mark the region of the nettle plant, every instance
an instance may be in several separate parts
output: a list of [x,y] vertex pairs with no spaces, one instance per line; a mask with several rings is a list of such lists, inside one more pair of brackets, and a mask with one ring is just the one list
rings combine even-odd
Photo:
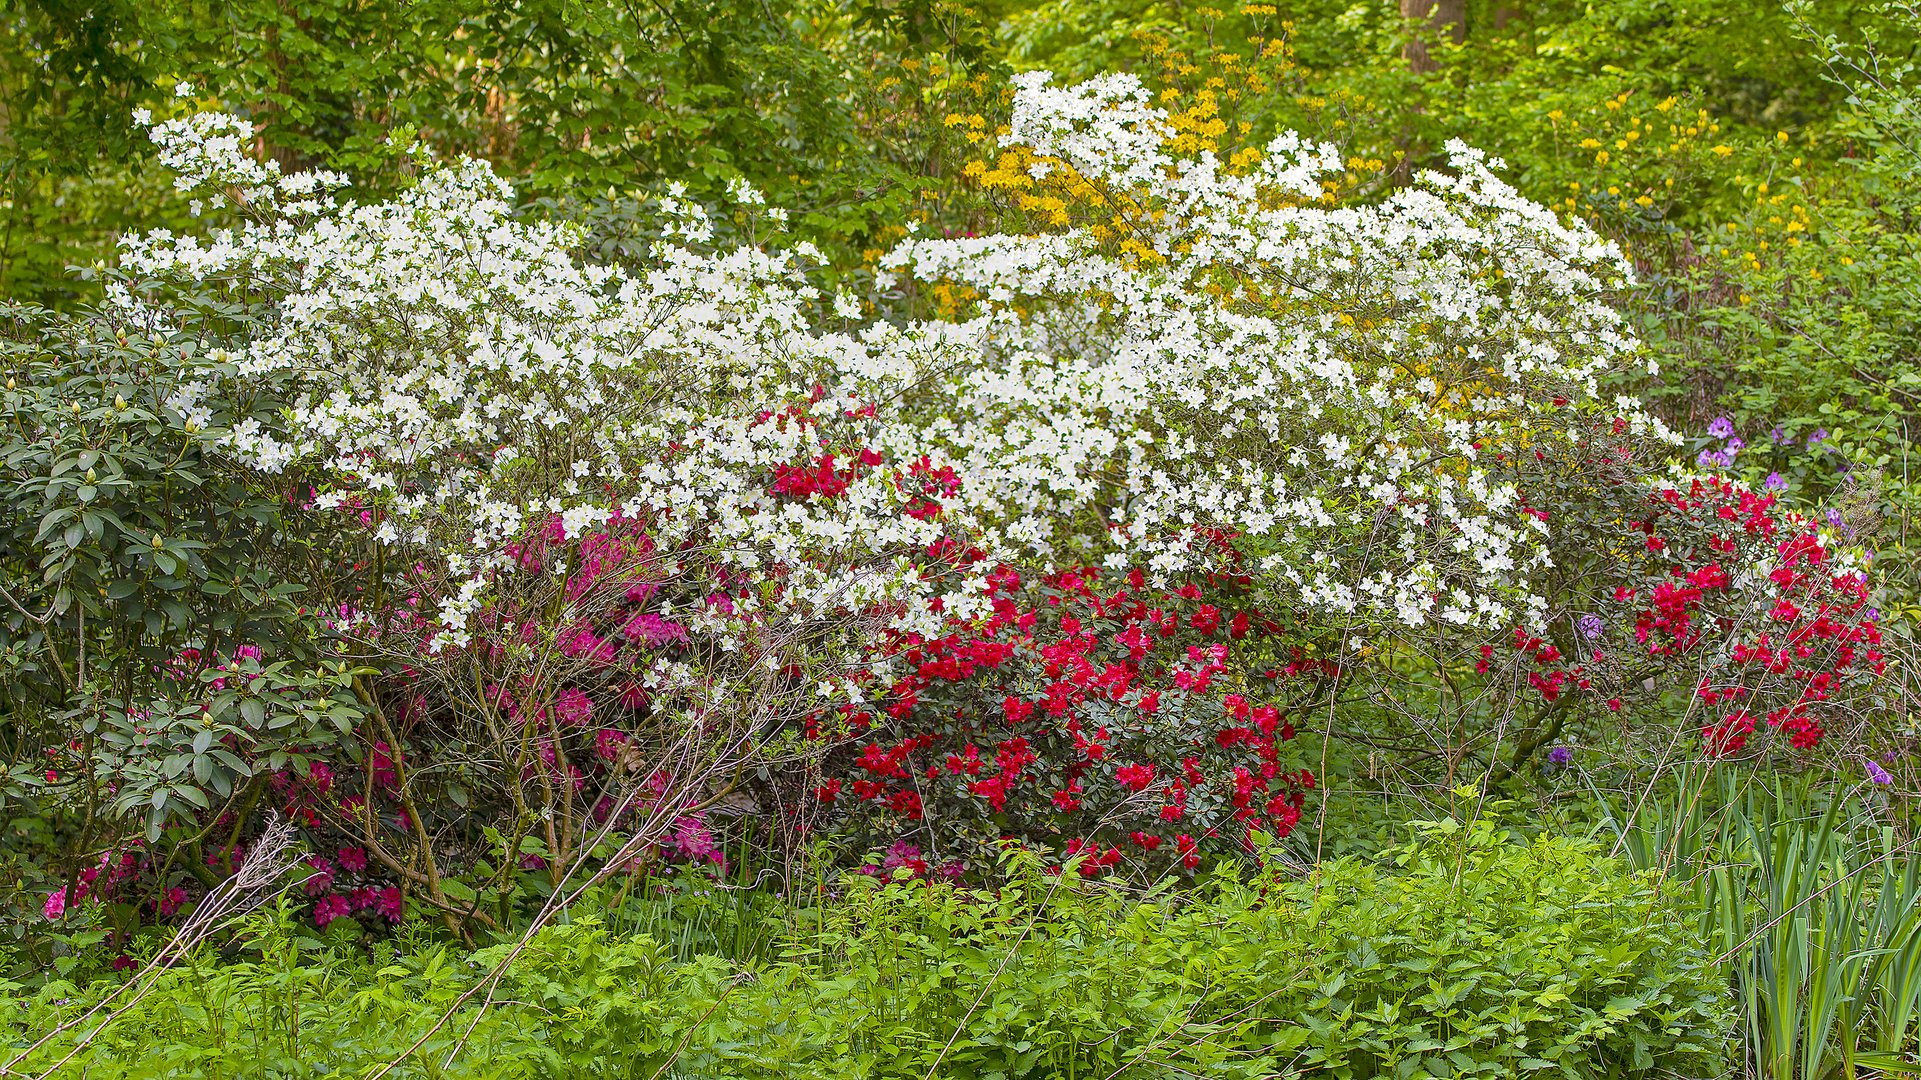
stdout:
[[[1410,656],[1465,673],[1484,645],[1553,634],[1573,594],[1564,569],[1586,558],[1602,581],[1620,565],[1612,552],[1670,435],[1635,405],[1598,388],[1637,362],[1634,340],[1606,298],[1629,272],[1615,248],[1516,195],[1472,149],[1376,204],[1340,205],[1320,177],[1339,166],[1332,150],[1287,137],[1230,159],[1180,153],[1168,120],[1130,77],[1058,88],[1022,75],[1000,161],[1036,231],[904,242],[885,258],[874,297],[815,287],[819,254],[781,231],[785,215],[739,184],[726,223],[675,195],[663,201],[652,257],[632,269],[589,262],[576,229],[516,216],[512,190],[479,162],[421,163],[419,184],[393,201],[358,206],[328,174],[287,175],[246,155],[247,122],[207,113],[156,125],[162,156],[220,226],[199,237],[156,232],[126,241],[112,307],[161,331],[217,282],[268,312],[210,356],[217,365],[166,402],[184,418],[242,387],[274,385],[281,410],[221,427],[216,448],[235,469],[291,489],[290,510],[342,529],[359,577],[316,603],[325,641],[358,664],[353,698],[366,712],[329,763],[272,777],[273,800],[316,833],[316,902],[341,915],[329,878],[349,862],[458,925],[505,926],[520,896],[665,857],[717,859],[709,818],[724,805],[777,808],[770,829],[843,829],[916,872],[981,866],[1002,836],[1031,840],[1095,873],[1138,855],[1185,868],[1294,826],[1316,781],[1292,740],[1343,688],[1392,689]],[[1533,689],[1489,679],[1475,715],[1506,720]],[[1756,577],[1743,547],[1724,566],[1743,589]],[[1613,532],[1564,524],[1562,497]],[[916,314],[938,292],[945,314]]]

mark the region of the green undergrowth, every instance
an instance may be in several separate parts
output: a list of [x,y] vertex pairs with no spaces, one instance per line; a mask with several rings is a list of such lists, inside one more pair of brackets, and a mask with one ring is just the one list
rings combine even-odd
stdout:
[[[255,915],[242,936],[244,955],[201,953],[169,970],[55,1075],[107,1077],[366,1077],[394,1060],[394,1077],[1328,1077],[1714,1075],[1725,1069],[1731,1023],[1726,992],[1693,922],[1656,884],[1586,842],[1552,837],[1522,843],[1485,821],[1418,825],[1419,837],[1372,860],[1336,859],[1307,874],[1219,875],[1194,891],[1135,890],[1047,875],[1025,856],[1010,855],[1008,884],[994,892],[849,876],[816,903],[784,906],[778,947],[761,949],[756,932],[717,924],[731,917],[764,925],[773,915],[749,904],[708,906],[702,936],[721,950],[686,956],[666,922],[640,933],[612,904],[588,905],[536,935],[489,992],[484,979],[513,946],[501,944],[467,954],[412,927],[371,951],[301,938],[289,909]],[[49,984],[8,1009],[14,1050],[113,993],[107,981]],[[99,1019],[65,1030],[13,1067],[36,1076],[67,1055]]]

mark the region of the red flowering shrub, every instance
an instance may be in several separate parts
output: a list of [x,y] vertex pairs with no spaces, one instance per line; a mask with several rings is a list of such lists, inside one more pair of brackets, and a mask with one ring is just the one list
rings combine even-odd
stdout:
[[1273,662],[1279,625],[1247,606],[1244,579],[1219,577],[1168,588],[1153,588],[1140,570],[1110,579],[1085,566],[1032,581],[1004,566],[990,575],[991,614],[976,621],[953,620],[944,636],[899,641],[894,653],[906,670],[875,703],[816,718],[809,730],[814,739],[843,738],[814,794],[839,827],[854,826],[879,846],[900,835],[919,840],[933,869],[951,874],[990,863],[996,842],[1006,837],[1046,845],[1090,875],[1130,862],[1195,869],[1207,853],[1244,849],[1253,830],[1284,837],[1295,827],[1315,780],[1299,755],[1289,712],[1332,667],[1302,660]]
[[1707,757],[1754,753],[1757,732],[1772,732],[1786,752],[1813,751],[1830,733],[1863,723],[1863,708],[1888,670],[1866,572],[1838,553],[1814,522],[1731,480],[1706,477],[1655,484],[1624,517],[1628,534],[1614,549],[1614,585],[1584,612],[1568,611],[1542,634],[1517,629],[1506,649],[1483,644],[1477,670],[1487,674],[1508,653],[1534,696],[1557,713],[1537,743],[1558,737],[1570,707],[1658,715],[1683,709]]

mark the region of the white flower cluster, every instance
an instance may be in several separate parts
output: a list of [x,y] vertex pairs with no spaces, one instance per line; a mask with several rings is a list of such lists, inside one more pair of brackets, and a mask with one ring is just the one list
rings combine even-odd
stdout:
[[[229,113],[197,112],[154,125],[149,135],[158,148],[160,163],[176,174],[175,189],[199,196],[195,205],[232,206],[257,214],[276,213],[292,218],[315,214],[328,207],[326,195],[349,184],[345,175],[324,170],[312,170],[286,175],[277,161],[259,159],[248,151],[256,132],[251,122]],[[151,113],[143,108],[135,113],[135,120],[144,126],[152,123]],[[183,82],[176,90],[191,89]]]
[[[1510,626],[1527,608],[1546,525],[1521,512],[1513,480],[1491,455],[1525,425],[1550,453],[1569,428],[1549,399],[1591,403],[1600,374],[1629,360],[1637,346],[1602,294],[1630,271],[1614,248],[1519,197],[1475,151],[1452,147],[1454,175],[1429,174],[1374,206],[1328,207],[1318,201],[1334,152],[1283,137],[1252,172],[1166,152],[1166,121],[1134,79],[1117,75],[1063,90],[1030,73],[1018,85],[1010,143],[1032,151],[1037,177],[1060,171],[1132,208],[1133,256],[1087,229],[962,239],[909,239],[888,257],[882,284],[952,282],[983,298],[967,318],[861,323],[857,297],[821,298],[806,277],[811,247],[706,249],[712,223],[678,193],[663,202],[666,237],[643,273],[584,262],[571,229],[515,218],[510,188],[475,161],[438,168],[397,200],[366,206],[328,201],[338,177],[287,177],[245,154],[246,122],[209,114],[163,124],[154,134],[185,183],[280,211],[203,240],[157,233],[127,241],[122,262],[134,274],[186,281],[234,273],[277,295],[276,321],[234,358],[243,376],[288,372],[303,386],[282,436],[251,426],[228,434],[233,453],[262,470],[318,465],[335,478],[320,504],[369,510],[378,538],[412,560],[431,559],[468,583],[437,600],[442,644],[460,644],[514,541],[556,515],[572,537],[622,512],[650,523],[664,545],[697,543],[721,562],[780,585],[777,602],[801,618],[886,607],[904,628],[934,629],[929,600],[963,617],[982,604],[980,582],[923,572],[928,544],[958,534],[996,560],[1144,565],[1163,576],[1218,566],[1218,533],[1231,533],[1270,603],[1344,619]],[[824,489],[780,482],[784,469],[834,473]],[[952,468],[959,490],[917,487],[915,476]],[[761,197],[743,184],[732,193],[744,211]]]

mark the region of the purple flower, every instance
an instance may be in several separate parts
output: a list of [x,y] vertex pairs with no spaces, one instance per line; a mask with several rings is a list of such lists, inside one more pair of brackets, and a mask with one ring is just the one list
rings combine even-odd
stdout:
[[1572,759],[1572,748],[1565,746],[1556,746],[1549,751],[1548,760],[1555,765],[1567,765]]
[[1784,491],[1788,486],[1787,482],[1777,470],[1769,474],[1764,481],[1764,489],[1770,491]]
[[1811,448],[1822,442],[1828,438],[1829,432],[1823,428],[1818,428],[1807,437],[1807,446]]
[[1865,610],[1864,616],[1866,620],[1871,623],[1875,623],[1879,621],[1880,615],[1878,608],[1870,607]]
[[592,700],[578,688],[568,687],[557,696],[554,707],[555,716],[564,724],[570,726],[585,726],[591,719],[594,709]]
[[1872,782],[1878,785],[1890,785],[1893,781],[1892,776],[1876,761],[1869,759],[1866,765],[1867,776]]
[[1844,523],[1843,515],[1839,509],[1831,508],[1826,511],[1825,518],[1829,525],[1836,527],[1841,527]]
[[1776,423],[1770,431],[1770,438],[1772,442],[1778,445],[1788,443],[1789,437],[1782,425]]
[[1733,461],[1732,455],[1726,451],[1716,450],[1704,450],[1697,456],[1697,464],[1705,468],[1726,468],[1732,465]]
[[1735,454],[1745,447],[1745,441],[1738,436],[1731,436],[1726,439],[1725,448],[1730,455]]
[[1581,616],[1577,622],[1578,629],[1585,638],[1592,640],[1599,638],[1603,632],[1604,626],[1602,619],[1598,616],[1590,613]]
[[1726,439],[1735,433],[1730,419],[1724,415],[1711,421],[1707,428],[1707,434],[1713,438]]

